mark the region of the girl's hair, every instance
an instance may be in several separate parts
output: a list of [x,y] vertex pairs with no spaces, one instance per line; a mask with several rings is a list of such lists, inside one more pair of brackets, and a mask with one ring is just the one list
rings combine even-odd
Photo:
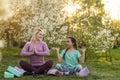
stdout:
[[68,37],[71,41],[72,42],[75,49],[77,49],[77,42],[75,38],[73,37]]
[[[66,38],[70,39],[73,44],[74,48],[77,49],[77,42],[75,38],[73,37],[68,37]],[[65,51],[64,56],[63,54],[63,58],[65,61],[65,56],[68,49],[68,47]]]
[[33,34],[31,38],[31,42],[35,42],[36,40],[36,35],[40,32],[44,32],[39,28],[35,28]]

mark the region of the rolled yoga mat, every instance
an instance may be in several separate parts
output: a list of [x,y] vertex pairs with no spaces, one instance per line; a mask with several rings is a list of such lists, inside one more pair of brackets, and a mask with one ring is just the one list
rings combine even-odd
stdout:
[[13,67],[23,75],[24,72],[27,72],[21,68],[17,67],[18,66]]
[[14,78],[14,74],[8,72],[4,72],[4,78]]
[[22,76],[22,74],[13,67],[11,66],[10,65],[7,69],[8,71],[18,77]]

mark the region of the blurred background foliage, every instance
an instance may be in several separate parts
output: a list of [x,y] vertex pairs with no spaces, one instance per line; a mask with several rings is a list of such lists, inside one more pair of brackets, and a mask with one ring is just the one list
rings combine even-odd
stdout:
[[60,1],[52,0],[8,0],[0,0],[0,4],[2,4],[0,10],[0,39],[4,41],[6,43],[5,46],[11,48],[15,46],[21,46],[30,39],[31,36],[35,27],[39,27],[43,29],[44,33],[44,41],[46,41],[50,48],[57,46],[64,46],[63,41],[64,43],[67,36],[72,36],[76,38],[78,42],[79,45],[83,43],[86,44],[87,48],[96,51],[103,51],[100,53],[102,53],[106,52],[109,48],[118,47],[119,47],[120,43],[120,25],[119,20],[112,20],[108,14],[106,13],[105,8],[104,10],[105,4],[100,0],[58,0]]

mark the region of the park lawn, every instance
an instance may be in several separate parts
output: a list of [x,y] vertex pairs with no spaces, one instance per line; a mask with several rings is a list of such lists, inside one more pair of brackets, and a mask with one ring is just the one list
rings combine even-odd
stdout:
[[[19,48],[15,48],[13,49],[4,49],[3,52],[3,58],[1,62],[0,63],[0,80],[114,80],[112,79],[116,80],[120,80],[120,49],[112,49],[111,51],[113,59],[113,63],[105,62],[100,62],[96,60],[98,59],[92,59],[94,58],[89,59],[84,63],[86,64],[81,64],[85,67],[86,66],[90,69],[91,73],[91,75],[87,77],[79,78],[73,75],[74,76],[65,76],[61,77],[49,76],[45,77],[47,76],[23,76],[19,78],[5,79],[3,77],[4,70],[5,72],[6,70],[9,65],[14,66],[19,66],[19,62],[21,59],[28,60],[28,58],[26,58],[19,56],[20,50]],[[45,58],[47,60],[52,59],[54,62],[54,64],[53,68],[54,68],[57,60],[55,59],[57,59],[55,54],[54,53],[53,51],[50,56]]]

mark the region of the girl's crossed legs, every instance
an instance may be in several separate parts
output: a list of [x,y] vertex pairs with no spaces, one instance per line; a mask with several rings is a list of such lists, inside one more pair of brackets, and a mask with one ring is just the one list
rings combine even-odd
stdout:
[[67,67],[63,65],[59,64],[57,64],[56,67],[56,69],[62,72],[66,72],[64,73],[68,72],[68,75],[71,75],[75,73],[80,71],[82,68],[82,66],[81,65],[77,65],[74,67]]

